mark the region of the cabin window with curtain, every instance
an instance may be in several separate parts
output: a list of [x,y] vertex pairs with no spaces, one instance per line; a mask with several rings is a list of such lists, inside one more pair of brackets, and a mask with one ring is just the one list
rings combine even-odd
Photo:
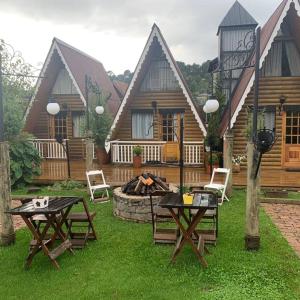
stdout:
[[84,114],[80,112],[77,112],[72,114],[73,135],[73,137],[77,138],[84,137],[85,135],[85,116]]
[[132,111],[132,139],[143,139],[141,140],[148,139],[153,139],[153,112],[151,111],[143,111],[135,110],[137,111]]
[[60,94],[62,95],[67,94],[71,95],[78,94],[77,88],[75,87],[71,78],[68,72],[65,68],[64,68],[60,70],[58,74],[54,85],[52,89],[52,94]]
[[149,69],[141,85],[140,91],[170,91],[179,90],[179,85],[177,80],[167,60],[154,60],[151,64]]
[[[262,129],[275,130],[275,123],[276,119],[275,118],[276,112],[276,108],[273,106],[266,106],[264,107],[260,107],[258,108],[257,127],[258,130]],[[248,114],[248,129],[252,128],[253,116],[253,107],[249,107]]]
[[55,139],[67,139],[67,114],[64,112],[60,112],[60,113],[54,116],[54,133]]
[[294,40],[288,32],[286,27],[284,27],[279,31],[278,35],[274,41],[270,50],[267,56],[263,65],[262,72],[262,76],[267,77],[281,77],[300,76],[300,54]]

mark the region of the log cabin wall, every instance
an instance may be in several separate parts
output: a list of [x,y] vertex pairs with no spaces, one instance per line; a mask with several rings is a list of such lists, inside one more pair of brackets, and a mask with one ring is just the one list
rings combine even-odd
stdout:
[[160,109],[165,109],[180,108],[185,110],[184,117],[184,141],[192,141],[199,142],[204,140],[203,134],[190,108],[184,95],[180,90],[175,92],[138,92],[128,103],[125,108],[113,137],[113,139],[118,139],[126,141],[132,140],[132,131],[131,114],[132,110],[143,109],[152,109],[151,105],[153,101],[157,101],[157,114],[154,115],[154,125],[153,140],[161,141],[161,137],[159,135],[159,126],[157,122],[157,117],[158,119]]
[[[84,156],[85,147],[83,141],[83,137],[77,138],[73,137],[73,131],[72,112],[85,112],[85,108],[81,99],[77,93],[76,95],[53,95],[60,107],[62,111],[64,106],[66,107],[67,115],[67,136],[69,140],[69,151],[71,159],[82,159]],[[37,119],[36,124],[31,132],[36,138],[41,139],[54,139],[53,132],[50,127],[51,122],[50,121],[51,116],[47,112],[46,107],[48,101],[43,101],[44,104]]]
[[[286,101],[285,105],[299,105],[300,101],[300,77],[266,77],[260,79],[259,102],[259,106],[276,106],[275,123],[277,141],[272,150],[264,155],[262,161],[262,167],[278,169],[282,168],[281,162],[282,154],[282,117],[279,113],[279,99],[282,94],[286,97]],[[234,137],[233,153],[236,155],[242,155],[246,153],[247,135],[247,123],[248,117],[247,106],[253,106],[253,88],[246,99],[245,103],[237,118],[236,122],[233,127]],[[246,168],[245,164],[241,167]]]

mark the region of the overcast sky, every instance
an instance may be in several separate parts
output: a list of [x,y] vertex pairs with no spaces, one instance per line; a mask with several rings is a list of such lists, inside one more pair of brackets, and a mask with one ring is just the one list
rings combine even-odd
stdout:
[[[107,71],[111,70],[117,74],[121,73],[126,69],[134,70],[154,22],[159,26],[176,60],[183,61],[187,63],[201,63],[208,59],[214,58],[217,54],[217,39],[216,34],[218,26],[235,0],[122,0],[4,0],[0,0],[0,37],[21,51],[26,61],[36,66],[40,65],[45,59],[53,37],[57,37],[66,42],[100,60],[104,65]],[[259,23],[263,25],[282,0],[240,0],[240,2]]]

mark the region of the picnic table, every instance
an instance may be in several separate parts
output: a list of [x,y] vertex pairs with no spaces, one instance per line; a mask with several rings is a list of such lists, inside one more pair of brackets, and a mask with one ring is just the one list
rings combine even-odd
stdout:
[[[176,258],[181,251],[185,243],[189,243],[193,251],[203,266],[206,267],[208,266],[206,261],[204,257],[204,252],[209,253],[208,250],[204,244],[204,240],[200,233],[199,235],[196,230],[197,225],[201,222],[205,214],[208,209],[213,209],[218,208],[217,196],[214,192],[206,191],[195,193],[194,195],[192,204],[184,204],[181,194],[173,193],[168,194],[160,201],[158,205],[163,208],[167,208],[175,221],[179,228],[181,233],[178,238],[175,247],[171,260],[174,263]],[[195,211],[197,212],[189,217],[186,213],[186,209]],[[198,241],[198,246],[196,246],[193,239],[195,237]],[[178,213],[175,213],[177,209]]]
[[[29,267],[31,265],[33,258],[38,252],[43,251],[45,255],[49,258],[52,264],[58,269],[60,268],[56,258],[67,250],[73,255],[72,244],[63,230],[62,227],[66,221],[72,207],[79,202],[84,200],[80,197],[50,197],[48,207],[44,208],[35,208],[32,202],[25,203],[19,207],[11,209],[6,212],[15,215],[20,215],[31,232],[34,238],[31,242],[30,249],[28,256],[26,259],[25,267]],[[41,230],[36,217],[37,216],[42,216],[45,224],[45,225]],[[56,248],[50,250],[54,243],[57,239],[60,243]],[[50,234],[48,234],[51,227],[54,231]]]

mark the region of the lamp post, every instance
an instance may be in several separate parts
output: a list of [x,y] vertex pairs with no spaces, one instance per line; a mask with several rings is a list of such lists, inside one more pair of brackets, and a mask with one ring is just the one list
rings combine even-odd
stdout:
[[[203,108],[203,111],[207,114],[213,113],[217,111],[219,107],[219,103],[218,100],[214,99],[210,99],[208,100],[207,100]],[[210,136],[207,138],[209,139],[210,151],[210,177],[212,177],[212,148],[213,144],[212,137]]]
[[0,43],[0,171],[1,169],[0,176],[0,220],[1,226],[0,245],[6,246],[12,244],[15,240],[15,234],[12,218],[13,217],[9,214],[4,213],[11,208],[11,193],[10,170],[9,145],[4,138],[4,123],[3,119],[4,115],[3,102],[3,94],[2,71],[2,51],[3,49]]

